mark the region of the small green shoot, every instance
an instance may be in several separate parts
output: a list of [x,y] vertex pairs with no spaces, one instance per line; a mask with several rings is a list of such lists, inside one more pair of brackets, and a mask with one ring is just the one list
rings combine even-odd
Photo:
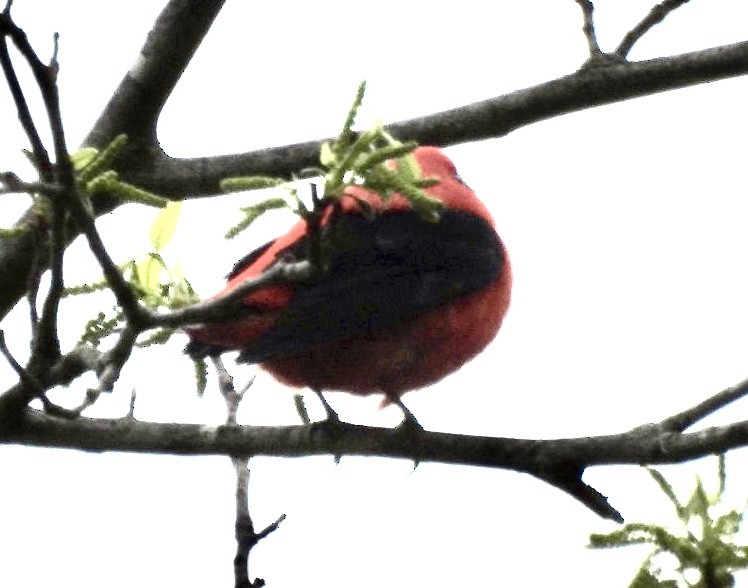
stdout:
[[114,161],[127,144],[128,139],[126,135],[122,134],[117,136],[101,151],[88,147],[80,150],[70,156],[75,171],[78,188],[81,194],[90,199],[101,193],[107,193],[115,195],[125,202],[137,202],[149,206],[164,207],[170,200],[120,180],[118,173],[111,168]]
[[294,400],[296,410],[301,420],[304,425],[309,425],[311,421],[305,402],[301,394],[294,394],[293,398]]
[[[123,276],[136,293],[143,304],[151,309],[178,308],[196,302],[198,298],[191,285],[184,277],[179,268],[170,269],[160,253],[171,240],[175,232],[181,207],[181,202],[171,202],[159,212],[150,228],[149,239],[152,250],[139,261],[131,260],[120,266]],[[107,336],[119,331],[122,327],[123,316],[119,307],[113,307],[108,315],[101,312],[87,324],[82,341],[97,345]],[[65,289],[65,296],[86,294],[108,289],[107,281],[102,280],[88,284]],[[138,345],[145,346],[167,342],[174,329],[163,329],[156,332]]]
[[268,210],[288,208],[306,220],[312,214],[319,214],[320,209],[341,198],[352,185],[377,192],[385,202],[395,193],[402,194],[425,220],[437,222],[443,207],[441,203],[427,194],[423,189],[439,182],[434,179],[422,178],[420,167],[411,152],[418,146],[415,142],[401,143],[387,133],[381,123],[362,133],[354,132],[353,126],[364,97],[366,82],[362,82],[339,135],[335,140],[322,144],[320,151],[320,175],[324,176],[323,196],[314,210],[308,210],[297,196],[296,189],[287,185],[287,180],[262,176],[227,178],[221,184],[223,191],[232,191],[282,187],[286,192],[285,197],[275,197],[242,209],[246,217],[227,232],[226,237],[232,239]]
[[[706,491],[699,476],[692,496],[685,504],[679,501],[671,485],[657,469],[646,468],[649,473],[673,506],[682,527],[682,534],[676,534],[659,525],[647,523],[631,523],[618,530],[608,534],[591,534],[590,539],[590,548],[608,548],[639,544],[650,544],[655,548],[645,560],[631,583],[630,588],[727,588],[735,585],[734,572],[748,568],[748,546],[738,545],[734,541],[743,520],[743,510],[732,510],[725,512],[722,503],[726,479],[724,454],[718,457],[719,491],[711,495]],[[678,579],[661,579],[663,571],[655,566],[655,558],[662,554],[670,554],[678,562],[672,572]],[[725,513],[717,514],[718,509]]]
[[[126,202],[133,202],[161,208],[167,204],[169,200],[126,182],[120,181],[118,173],[110,168],[118,155],[127,144],[127,135],[121,134],[116,137],[101,151],[91,147],[85,147],[69,155],[75,174],[78,193],[83,199],[89,211],[93,210],[91,200],[101,193],[111,194]],[[39,223],[47,223],[51,220],[49,200],[50,196],[42,194],[30,194],[33,202],[34,217],[37,221],[29,221],[23,226],[19,226],[9,229],[0,229],[0,239],[16,236],[28,230]]]

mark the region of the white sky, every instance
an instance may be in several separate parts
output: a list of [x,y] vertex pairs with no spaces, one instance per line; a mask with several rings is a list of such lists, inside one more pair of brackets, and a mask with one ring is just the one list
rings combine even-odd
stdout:
[[[436,386],[404,397],[425,428],[460,433],[534,438],[615,433],[668,416],[747,376],[748,278],[746,271],[745,103],[748,79],[733,79],[595,109],[532,125],[503,138],[448,149],[462,176],[489,206],[511,255],[515,278],[512,308],[496,341],[478,358]],[[389,122],[487,98],[570,73],[587,58],[579,8],[573,0],[493,3],[465,0],[458,5],[382,0],[372,9],[330,0],[313,2],[228,3],[164,111],[158,133],[165,149],[177,157],[227,153],[336,134],[360,79],[369,83],[361,125],[379,118]],[[251,510],[259,528],[286,512],[288,519],[251,555],[251,573],[280,588],[307,583],[331,586],[572,585],[626,587],[646,551],[591,552],[585,548],[589,533],[614,529],[565,495],[529,477],[502,471],[424,464],[414,472],[410,463],[392,460],[312,458],[252,460]],[[0,446],[0,584],[20,587],[72,581],[78,586],[181,585],[232,585],[234,474],[228,459],[79,453]],[[79,144],[140,47],[162,3],[16,0],[14,14],[44,56],[55,30],[61,32],[61,92],[70,146]],[[136,416],[144,420],[220,423],[224,407],[213,387],[201,401],[194,393],[190,363],[180,355],[184,337],[165,349],[136,356],[115,391],[89,414],[114,417],[125,413],[132,386],[139,392]],[[235,260],[292,221],[278,213],[263,220],[252,233],[226,244],[220,237],[247,198],[235,195],[233,203],[197,202],[189,206],[168,253],[205,296],[214,292]],[[635,46],[631,59],[644,59],[744,40],[748,9],[741,0],[692,1]],[[631,521],[672,521],[665,499],[641,469],[634,467],[593,468],[584,475]],[[113,254],[122,261],[145,253],[152,212],[125,207],[99,223]],[[291,393],[261,374],[246,399],[239,419],[246,423],[289,424],[296,422]],[[602,48],[609,51],[650,6],[650,1],[597,1],[597,27]],[[378,410],[379,399],[330,394],[329,399],[347,421],[382,426],[397,424],[397,409]],[[24,146],[6,92],[0,90],[0,168],[28,173],[18,152]],[[728,456],[728,482],[736,505],[747,499],[744,450]],[[27,309],[20,307],[3,324],[14,352],[23,359]],[[713,482],[714,460],[665,470],[690,494],[695,470]],[[69,255],[67,280],[72,284],[97,276],[81,246]],[[65,308],[67,344],[72,345],[91,310],[90,300]],[[0,207],[3,226],[26,205],[21,197],[5,197]],[[707,422],[713,424],[746,419],[746,403],[742,401]],[[0,390],[15,379],[7,366],[0,363]],[[250,377],[253,367],[234,369],[238,381]],[[84,386],[80,382],[63,395],[79,398]]]

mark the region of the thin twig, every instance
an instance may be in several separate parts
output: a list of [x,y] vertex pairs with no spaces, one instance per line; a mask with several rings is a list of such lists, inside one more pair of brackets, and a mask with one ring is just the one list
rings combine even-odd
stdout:
[[[19,378],[26,388],[31,390],[37,395],[41,396],[44,392],[44,388],[40,382],[16,361],[6,344],[4,331],[0,328],[0,352],[19,377]],[[32,397],[30,394],[29,399]]]
[[690,0],[666,0],[654,6],[646,17],[641,21],[630,31],[626,34],[614,53],[625,59],[636,42],[640,39],[653,27],[664,20],[668,14],[689,1]]
[[[80,226],[117,300],[128,320],[138,325],[142,316],[137,298],[108,254],[91,215],[81,200],[76,188],[74,169],[68,153],[60,108],[57,84],[57,46],[58,38],[55,34],[55,48],[49,65],[43,64],[36,54],[23,31],[4,13],[4,23],[8,34],[31,68],[41,92],[48,115],[55,151],[54,179],[42,173],[42,182],[47,183],[53,180],[60,188],[58,196],[64,203]],[[59,255],[52,247],[52,268],[60,264]],[[55,289],[47,298],[53,297],[50,303],[50,310],[54,309],[54,298],[60,293]],[[52,230],[64,230],[64,222]],[[59,215],[53,221],[64,221]],[[0,57],[2,57],[2,46],[0,46]],[[62,238],[57,236],[55,243]]]
[[[257,534],[249,510],[248,494],[250,471],[248,466],[250,457],[244,456],[232,456],[232,462],[236,475],[235,501],[236,505],[235,532],[237,547],[233,563],[235,580],[235,588],[259,588],[265,585],[265,581],[260,578],[250,581],[248,565],[249,555],[253,547],[269,534],[276,529],[285,517],[284,514],[274,523]],[[220,357],[212,357],[212,361],[218,377],[219,389],[225,401],[227,408],[227,414],[226,425],[233,427],[237,426],[236,418],[239,405],[245,392],[249,389],[251,382],[240,393],[234,388],[233,379],[226,369]]]
[[135,419],[134,415],[137,396],[135,387],[131,392],[130,400],[129,405],[128,412],[125,418],[133,420]]
[[149,328],[156,327],[176,327],[204,322],[218,322],[235,318],[242,308],[239,303],[241,299],[254,292],[272,285],[285,284],[293,284],[306,281],[313,275],[315,270],[312,264],[307,260],[298,262],[286,262],[280,261],[255,278],[249,279],[226,295],[218,299],[202,301],[186,307],[163,313],[159,313],[145,309],[144,314],[144,325]]
[[90,346],[77,346],[74,350],[63,356],[52,365],[47,372],[43,384],[34,377],[28,381],[24,379],[24,374],[29,375],[26,370],[19,374],[21,382],[0,395],[0,431],[22,418],[22,410],[34,397],[41,397],[46,389],[56,385],[68,385],[76,378],[88,372],[98,369],[102,362],[103,354],[98,350]]
[[24,193],[31,194],[41,194],[51,198],[61,197],[65,189],[57,184],[44,182],[25,182],[21,180],[11,172],[5,172],[0,175],[0,181],[5,187],[0,189],[0,194]]
[[722,408],[748,394],[748,378],[735,385],[727,388],[704,401],[690,408],[668,418],[660,422],[658,426],[664,431],[669,431],[681,433],[694,424]]
[[237,458],[232,458],[232,463],[235,469],[236,477],[236,485],[235,498],[236,506],[235,535],[237,546],[234,562],[235,588],[245,588],[264,585],[264,581],[259,579],[255,582],[251,582],[249,578],[248,562],[249,554],[256,541],[256,535],[248,507],[248,488],[250,472],[248,466],[248,458]]
[[583,32],[588,44],[590,56],[591,60],[597,57],[602,53],[597,40],[594,25],[594,20],[593,16],[594,10],[594,6],[592,0],[576,0],[582,10],[584,19]]
[[10,16],[10,4],[0,16],[0,62],[18,112],[18,118],[30,142],[34,156],[34,162],[41,176],[46,180],[51,180],[52,166],[47,152],[44,146],[29,109],[22,89],[10,57],[6,40],[6,35],[16,36],[25,35],[13,22]]
[[98,390],[102,392],[110,392],[118,379],[122,368],[129,358],[134,347],[139,331],[127,323],[120,335],[119,339],[112,349],[103,355],[97,367],[99,386]]
[[63,262],[65,247],[64,233],[67,215],[65,208],[61,200],[57,199],[52,202],[51,244],[49,250],[51,274],[50,286],[33,334],[32,353],[32,364],[48,365],[60,356],[60,346],[57,328],[57,320],[60,302],[64,291]]
[[[9,6],[0,17],[3,36],[0,43],[0,59],[19,114],[19,119],[32,145],[36,164],[43,182],[57,180],[66,190],[75,191],[75,181],[65,144],[59,106],[59,99],[56,83],[56,58],[49,67],[42,63],[31,46],[25,33],[11,20]],[[61,198],[51,200],[52,212],[50,257],[51,283],[43,308],[35,329],[30,364],[34,369],[46,369],[59,355],[59,341],[57,331],[57,318],[61,296],[64,288],[63,277],[63,257],[66,244],[64,233],[66,221],[66,210]],[[28,108],[23,92],[9,57],[5,35],[9,36],[31,69],[43,98],[51,126],[57,165],[52,167]]]

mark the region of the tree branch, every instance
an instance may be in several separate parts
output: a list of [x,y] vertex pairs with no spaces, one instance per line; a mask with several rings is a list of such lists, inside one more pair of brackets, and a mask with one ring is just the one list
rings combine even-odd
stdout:
[[728,403],[748,394],[748,379],[681,413],[655,424],[647,424],[620,434],[562,439],[536,440],[478,436],[395,429],[383,429],[340,423],[332,425],[326,421],[303,426],[269,427],[228,425],[216,426],[140,422],[128,417],[120,419],[60,419],[26,407],[13,427],[0,428],[0,443],[77,449],[89,451],[116,451],[186,455],[207,455],[301,457],[326,454],[389,457],[421,462],[433,462],[507,469],[530,474],[568,493],[601,516],[620,521],[621,517],[602,494],[581,480],[586,468],[597,465],[678,463],[748,445],[748,420],[686,434],[673,429],[673,420],[693,424]]
[[591,0],[576,0],[580,7],[583,13],[583,18],[584,22],[583,27],[583,32],[587,41],[589,50],[590,58],[593,59],[601,55],[602,52],[598,43],[594,26],[594,6]]
[[[748,74],[748,41],[735,44],[685,54],[639,62],[617,63],[605,67],[585,68],[564,77],[498,97],[449,110],[389,125],[387,131],[402,140],[414,140],[422,144],[444,146],[503,136],[522,127],[554,117],[598,106],[701,83]],[[123,179],[157,193],[176,198],[196,197],[220,193],[218,182],[228,176],[255,175],[284,176],[318,164],[319,148],[324,139],[237,154],[213,157],[180,159],[161,156],[153,158],[148,165],[123,172]]]
[[625,59],[636,42],[642,38],[651,28],[660,23],[673,11],[689,1],[690,0],[665,0],[654,6],[645,18],[626,34],[614,53]]
[[83,145],[103,148],[116,136],[123,133],[129,136],[131,150],[152,149],[159,152],[156,130],[159,115],[164,105],[226,0],[170,0],[157,19],[135,63],[122,80],[85,140]]

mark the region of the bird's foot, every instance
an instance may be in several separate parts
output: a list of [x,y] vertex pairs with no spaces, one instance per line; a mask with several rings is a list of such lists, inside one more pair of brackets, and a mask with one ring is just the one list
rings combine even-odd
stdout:
[[[396,398],[391,401],[400,408],[404,415],[403,421],[398,425],[397,429],[410,439],[413,446],[417,446],[419,438],[419,434],[423,432],[424,428],[418,421],[411,411],[405,406],[399,398]],[[413,468],[414,470],[420,465],[420,459],[416,457],[413,460]]]
[[[333,435],[339,433],[343,424],[337,412],[333,409],[320,390],[315,388],[313,390],[324,407],[326,414],[325,420],[316,424],[321,426],[332,433]],[[339,464],[342,456],[338,454],[333,455],[336,465]]]
[[405,406],[400,398],[395,398],[390,401],[399,407],[403,413],[404,417],[403,421],[398,426],[399,429],[404,430],[409,430],[415,432],[425,431],[423,427],[418,421],[412,412]]
[[326,414],[326,418],[324,422],[335,425],[341,424],[342,422],[338,414],[331,406],[324,396],[320,389],[314,389],[313,390],[319,399],[324,408]]

